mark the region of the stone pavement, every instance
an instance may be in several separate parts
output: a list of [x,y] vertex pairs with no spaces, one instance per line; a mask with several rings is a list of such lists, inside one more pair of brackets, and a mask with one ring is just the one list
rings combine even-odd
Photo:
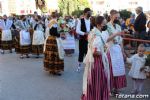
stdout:
[[[76,52],[76,54],[72,57],[65,57],[65,70],[62,76],[54,76],[47,73],[43,70],[43,58],[35,59],[37,58],[32,57],[30,58],[20,59],[18,54],[12,53],[14,54],[9,54],[7,53],[3,55],[0,54],[0,100],[80,100],[80,98],[82,91],[82,84],[83,70],[79,73],[76,72],[77,60],[77,56],[78,52]],[[128,82],[127,80],[128,84],[127,88],[123,89],[123,94],[130,94],[130,91],[132,87],[132,83],[130,78],[127,76]],[[143,94],[150,94],[150,81],[148,78],[145,82],[145,87],[143,91]],[[124,100],[122,99],[116,99],[115,97],[111,97],[111,100]],[[139,100],[150,100],[150,98],[148,99],[136,99]],[[128,73],[128,68],[127,71]],[[128,100],[130,99],[125,99]]]

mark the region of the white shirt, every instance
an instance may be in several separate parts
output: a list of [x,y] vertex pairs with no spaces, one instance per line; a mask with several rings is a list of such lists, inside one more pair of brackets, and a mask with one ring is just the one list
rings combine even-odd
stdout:
[[127,58],[127,62],[132,64],[132,66],[129,72],[129,76],[133,78],[140,79],[146,79],[146,74],[142,71],[141,73],[140,69],[145,66],[145,60],[146,62],[145,58],[146,60],[146,55],[145,55],[142,57],[141,57],[137,54],[133,55],[131,58]]
[[[76,28],[76,32],[81,35],[84,35],[86,33],[82,31],[81,30],[81,20],[78,20],[78,23]],[[87,32],[89,33],[90,32],[90,28],[91,24],[90,19],[88,19],[84,18],[85,23]]]

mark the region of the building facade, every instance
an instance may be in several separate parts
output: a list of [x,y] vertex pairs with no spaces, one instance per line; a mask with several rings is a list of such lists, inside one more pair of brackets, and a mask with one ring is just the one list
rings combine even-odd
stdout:
[[8,15],[15,14],[20,15],[33,14],[34,12],[35,10],[36,12],[35,0],[0,0],[0,15],[4,15],[4,14]]
[[132,12],[135,12],[135,8],[139,6],[142,6],[144,11],[146,12],[150,10],[150,0],[89,0],[89,1],[91,5],[91,9],[92,7],[93,11],[99,14],[104,14],[102,13],[108,12],[112,9],[119,10],[117,11],[121,10],[126,9]]

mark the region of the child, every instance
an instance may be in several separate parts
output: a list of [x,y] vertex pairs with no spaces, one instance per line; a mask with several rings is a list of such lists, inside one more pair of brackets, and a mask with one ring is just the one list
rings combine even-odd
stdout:
[[60,30],[59,28],[60,31],[59,32],[61,36],[61,37],[63,40],[63,45],[66,56],[70,56],[74,53],[75,47],[75,42],[74,35],[73,37],[70,33],[70,30],[65,21],[63,19],[60,23]]
[[129,76],[132,78],[133,84],[133,90],[130,92],[133,94],[140,94],[142,90],[144,82],[144,81],[146,78],[146,74],[143,70],[143,68],[145,65],[146,60],[146,56],[144,55],[145,49],[144,45],[142,44],[141,43],[138,47],[137,54],[133,55],[131,58],[127,58],[127,62],[130,63],[131,63],[132,66],[129,72]]

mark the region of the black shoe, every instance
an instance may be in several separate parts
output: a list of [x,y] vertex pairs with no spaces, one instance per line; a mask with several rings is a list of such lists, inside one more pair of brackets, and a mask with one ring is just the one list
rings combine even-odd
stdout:
[[35,57],[38,58],[39,58],[39,54],[38,56]]
[[59,76],[63,75],[61,73],[56,73],[55,75]]
[[23,56],[20,56],[20,59],[23,59]]
[[4,54],[4,51],[1,51],[1,54]]
[[57,76],[61,76],[61,73],[59,73],[53,72],[52,74]]
[[10,50],[10,53],[12,53],[12,50]]
[[30,58],[31,57],[27,55],[26,58]]

